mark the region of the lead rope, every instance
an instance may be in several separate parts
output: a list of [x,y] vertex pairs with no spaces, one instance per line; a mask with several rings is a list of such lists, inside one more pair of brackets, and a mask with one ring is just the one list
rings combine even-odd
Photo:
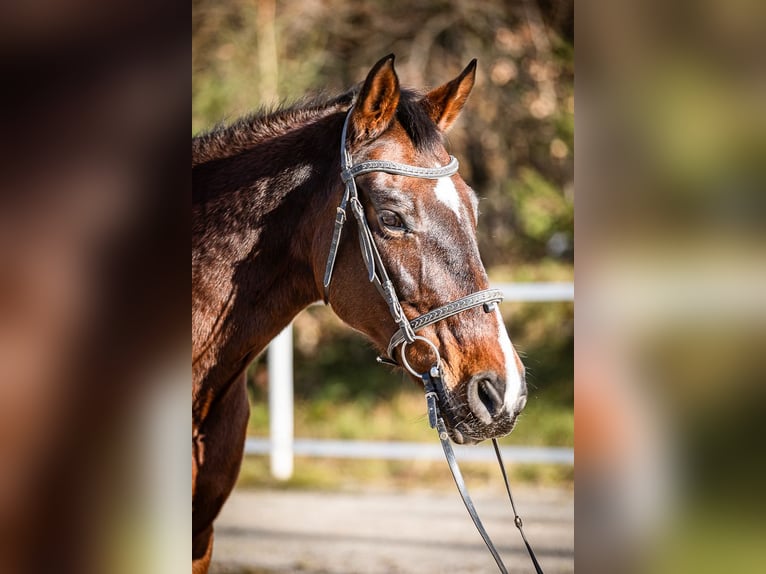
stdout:
[[[430,371],[421,375],[424,385],[430,427],[436,429],[453,478],[465,506],[473,522],[493,557],[501,573],[508,574],[508,571],[492,541],[482,523],[467,489],[448,436],[445,424],[440,414],[437,399],[436,385],[435,380],[442,378],[438,364],[432,367]],[[494,438],[493,444],[514,514],[514,522],[520,532],[537,574],[544,574],[524,533],[522,521],[516,510],[506,472],[497,442]]]

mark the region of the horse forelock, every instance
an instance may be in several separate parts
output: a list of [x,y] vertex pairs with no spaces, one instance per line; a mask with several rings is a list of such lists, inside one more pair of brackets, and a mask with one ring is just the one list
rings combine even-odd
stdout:
[[396,113],[396,119],[406,132],[416,149],[423,151],[433,152],[443,145],[442,135],[435,124],[422,103],[422,94],[414,90],[403,88],[400,93],[400,98]]

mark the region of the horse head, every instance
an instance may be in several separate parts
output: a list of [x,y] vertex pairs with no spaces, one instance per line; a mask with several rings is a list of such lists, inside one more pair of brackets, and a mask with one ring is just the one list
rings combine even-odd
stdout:
[[[342,320],[368,336],[381,351],[391,351],[391,360],[410,365],[412,373],[427,372],[439,354],[443,384],[438,392],[440,407],[452,439],[459,443],[472,443],[509,434],[526,402],[527,391],[523,366],[510,340],[497,305],[473,306],[430,325],[417,333],[432,345],[419,339],[389,349],[392,336],[397,330],[391,307],[370,282],[369,254],[360,258],[360,250],[365,251],[364,241],[357,241],[356,235],[364,225],[368,226],[369,235],[399,302],[394,304],[410,320],[490,287],[477,244],[478,201],[475,193],[457,172],[439,177],[418,176],[368,169],[353,177],[362,219],[347,218],[349,230],[341,236],[331,265],[332,281],[326,281],[325,297]],[[373,66],[347,115],[343,146],[355,165],[371,162],[395,162],[424,172],[450,164],[451,158],[444,146],[443,137],[458,117],[474,85],[476,66],[475,59],[453,80],[423,95],[400,88],[391,55]],[[318,232],[316,278],[318,283],[331,242],[329,231]],[[341,196],[344,185],[339,179],[336,190]]]

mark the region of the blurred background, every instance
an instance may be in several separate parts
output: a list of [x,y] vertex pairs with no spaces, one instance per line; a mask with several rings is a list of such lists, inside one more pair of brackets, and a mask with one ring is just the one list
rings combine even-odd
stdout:
[[[473,57],[478,59],[477,83],[457,125],[448,133],[447,146],[461,161],[461,174],[480,196],[479,246],[492,282],[572,281],[574,254],[574,70],[573,3],[485,1],[458,2],[426,1],[357,1],[194,0],[193,4],[192,101],[192,134],[256,110],[290,103],[309,93],[340,94],[363,80],[374,62],[390,52],[396,54],[396,69],[403,85],[427,91],[455,77]],[[297,437],[429,441],[434,438],[425,420],[422,393],[405,377],[375,363],[375,354],[360,336],[340,324],[329,309],[313,306],[295,319],[295,431]],[[513,444],[573,446],[573,303],[565,302],[502,304],[511,338],[527,366],[531,397],[524,417],[508,441]],[[394,482],[400,486],[423,484],[424,476],[438,473],[427,464],[417,473],[412,465],[394,462],[343,463],[343,472],[338,471],[339,462],[296,460],[293,484],[329,486],[360,479]],[[266,357],[262,357],[248,370],[253,410],[250,431],[253,436],[268,435]],[[535,482],[572,483],[571,465],[533,465],[512,468],[514,478]],[[239,484],[269,483],[266,459],[248,458]]]
[[766,310],[766,70],[764,66],[766,4],[752,1],[638,2],[620,1],[578,3],[578,120],[577,221],[578,232],[576,361],[577,567],[586,572],[761,572],[766,571],[763,446]]
[[[401,85],[427,91],[455,77],[475,57],[478,61],[477,83],[459,120],[447,136],[447,147],[461,162],[461,175],[480,197],[479,246],[492,283],[572,282],[574,277],[574,2],[479,1],[284,0],[193,0],[192,135],[245,114],[289,104],[310,93],[339,94],[363,81],[374,62],[393,52]],[[217,527],[216,571],[233,571],[247,563],[277,568],[298,560],[306,571],[391,572],[439,571],[449,563],[455,572],[482,572],[493,565],[462,507],[444,459],[388,460],[297,456],[291,477],[286,482],[272,478],[267,455],[246,456],[234,497],[227,505]],[[423,393],[408,377],[376,363],[372,347],[358,334],[341,324],[328,307],[312,306],[294,320],[295,438],[438,443],[426,420]],[[513,434],[500,442],[504,445],[572,448],[574,443],[573,384],[574,305],[567,299],[533,303],[507,302],[500,306],[513,342],[528,370],[529,403]],[[537,519],[531,537],[547,524],[549,535],[541,541],[544,560],[555,572],[572,572],[572,493],[574,473],[572,463],[510,463],[508,472]],[[526,563],[503,493],[499,470],[491,461],[462,464],[470,489],[484,498],[484,511],[498,510],[487,517],[508,558],[520,566]],[[386,501],[369,517],[380,524],[376,531],[341,512],[313,530],[284,525],[284,516],[294,513],[299,522],[322,511],[316,505],[344,494],[365,492],[352,503],[361,510],[377,505],[373,492],[409,493]],[[269,437],[268,374],[270,355],[263,354],[248,370],[251,403],[250,438]],[[326,494],[317,498],[282,499],[274,492],[257,499],[265,487]],[[446,498],[430,503],[441,516],[407,512],[429,498],[424,492]],[[422,537],[436,521],[452,535],[439,544]],[[241,516],[250,503],[266,508],[260,518]],[[328,559],[313,557],[315,537],[320,536]],[[430,555],[415,556],[408,540],[417,541]],[[396,533],[387,532],[386,517],[399,516]],[[249,527],[266,533],[241,544]],[[303,550],[290,550],[284,545],[305,538]],[[354,562],[353,555],[368,552],[368,559]],[[281,528],[295,531],[280,538]]]
[[[3,5],[0,21],[4,90],[0,209],[0,350],[0,458],[0,570],[10,572],[187,572],[189,550],[188,365],[182,356],[168,373],[141,374],[159,357],[166,359],[169,328],[176,353],[189,328],[185,309],[160,321],[188,289],[187,213],[180,209],[188,182],[187,145],[182,126],[190,103],[193,135],[217,122],[315,90],[340,91],[361,80],[372,62],[393,51],[403,83],[416,87],[441,84],[477,56],[480,82],[448,141],[468,180],[482,197],[482,252],[495,279],[517,281],[571,279],[573,4],[548,2],[365,2],[192,2],[192,45],[182,4],[39,0]],[[765,297],[766,97],[764,3],[757,0],[597,2],[578,2],[578,234],[576,383],[577,453],[577,564],[585,573],[766,571],[763,446]],[[571,444],[571,375],[572,317],[570,304],[504,305],[511,333],[531,369],[533,400],[514,437],[554,444]],[[314,341],[331,338],[335,352],[367,370],[372,356],[358,340],[336,348],[349,335],[316,308],[296,328],[296,384],[300,401],[316,401],[336,420],[353,396],[366,405],[365,423],[389,405],[414,404],[394,429],[410,438],[426,427],[418,397],[406,395],[409,384],[377,367],[358,380],[372,381],[372,390],[331,384],[336,369],[322,367]],[[513,478],[529,484],[567,483],[572,477],[535,468]],[[407,474],[383,464],[370,475],[409,484]],[[308,483],[337,484],[336,473],[319,468],[307,473]],[[242,481],[270,481],[257,456]],[[253,398],[262,401],[261,363],[251,373]],[[308,416],[296,422],[297,433],[324,433]],[[394,436],[381,424],[369,422],[373,436]],[[192,53],[192,102],[188,100],[188,52]],[[83,567],[107,553],[110,567]],[[266,432],[255,411],[253,434]],[[143,442],[126,445],[125,434],[142,436]],[[529,524],[538,510],[522,508]]]

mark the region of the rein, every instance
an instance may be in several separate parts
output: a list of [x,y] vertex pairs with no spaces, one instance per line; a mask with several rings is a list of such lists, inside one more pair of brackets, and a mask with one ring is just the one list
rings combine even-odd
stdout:
[[[476,292],[421,315],[410,321],[405,315],[392,282],[387,272],[368,225],[355,181],[356,176],[373,172],[381,172],[424,179],[437,179],[454,175],[458,170],[458,160],[452,155],[448,164],[434,168],[426,168],[382,160],[369,161],[354,165],[346,144],[348,123],[353,110],[352,106],[345,119],[341,137],[341,178],[345,185],[345,190],[336,212],[334,229],[323,281],[325,303],[329,302],[329,291],[343,227],[347,218],[347,210],[349,206],[357,224],[359,242],[363,260],[368,272],[368,278],[386,302],[393,320],[398,326],[387,347],[387,356],[378,356],[378,362],[399,365],[394,356],[396,349],[401,347],[402,367],[423,380],[430,427],[436,429],[455,483],[472,520],[493,557],[501,573],[508,574],[507,569],[483,525],[469,495],[450,442],[446,427],[438,406],[437,386],[442,384],[439,350],[431,341],[414,333],[432,324],[481,305],[485,312],[491,312],[504,297],[500,289],[487,289]],[[405,348],[417,340],[426,343],[436,354],[436,362],[427,373],[418,373],[407,362]],[[492,439],[493,444],[514,514],[514,522],[522,537],[537,574],[544,574],[524,533],[522,520],[516,510],[506,472],[496,439]]]
[[[501,573],[508,574],[508,571],[479,517],[468,491],[450,442],[446,427],[438,407],[436,385],[441,383],[441,373],[438,363],[438,354],[436,363],[429,372],[420,374],[424,385],[430,427],[436,429],[450,470],[454,481],[466,508],[475,526],[493,557]],[[497,440],[493,438],[492,443],[501,471],[506,489],[514,515],[514,524],[518,529],[537,574],[544,574],[533,550],[527,539],[523,529],[523,521],[516,509],[506,471]]]

